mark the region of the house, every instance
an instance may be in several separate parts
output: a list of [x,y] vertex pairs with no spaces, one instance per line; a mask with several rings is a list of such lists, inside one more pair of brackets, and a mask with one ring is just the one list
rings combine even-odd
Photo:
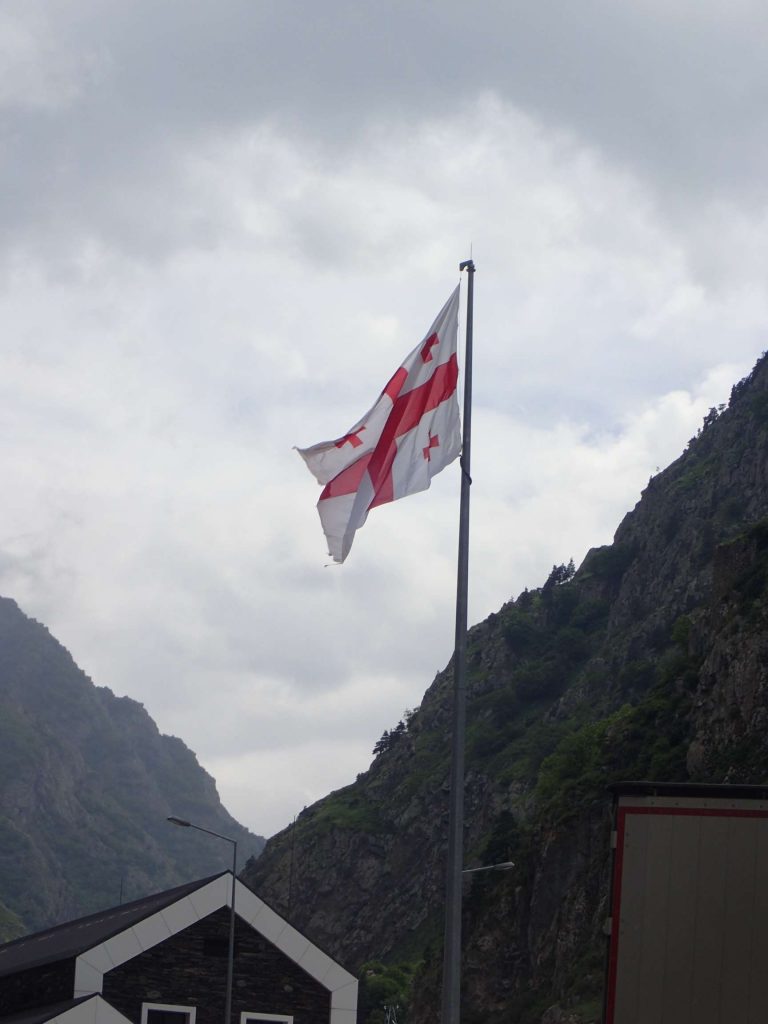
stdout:
[[[0,945],[0,1024],[214,1024],[224,1024],[233,873],[225,872]],[[357,979],[296,930],[238,879],[235,890],[236,918],[232,994],[232,1024],[356,1024]]]

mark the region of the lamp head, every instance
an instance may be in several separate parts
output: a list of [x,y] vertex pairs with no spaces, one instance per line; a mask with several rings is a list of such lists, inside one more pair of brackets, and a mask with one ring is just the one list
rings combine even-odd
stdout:
[[192,827],[190,822],[175,816],[169,816],[167,819],[169,822],[180,827]]

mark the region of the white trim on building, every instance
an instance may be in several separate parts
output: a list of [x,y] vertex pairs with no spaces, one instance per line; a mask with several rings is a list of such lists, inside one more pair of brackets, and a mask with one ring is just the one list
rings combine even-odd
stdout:
[[152,1002],[143,1002],[141,1013],[141,1024],[148,1024],[149,1015],[149,1011],[156,1010],[165,1012],[166,1011],[185,1015],[187,1024],[195,1024],[196,1014],[196,1007],[194,1006],[165,1004]]
[[[221,908],[231,906],[231,872],[227,872],[107,940],[80,954],[76,959],[74,998],[102,992],[105,973],[153,947]],[[237,879],[235,903],[237,915],[331,993],[331,1010],[329,1024],[356,1024],[358,985],[357,979],[290,925],[245,885]],[[257,1014],[258,1018],[278,1022],[293,1021],[288,1017]],[[92,1024],[114,1024],[110,1022],[96,1021]]]
[[240,1016],[240,1024],[259,1024],[259,1022],[273,1022],[273,1024],[293,1024],[294,1016],[279,1014],[273,1014],[256,1011],[243,1011]]
[[95,995],[51,1018],[45,1024],[132,1024],[129,1020],[99,995]]

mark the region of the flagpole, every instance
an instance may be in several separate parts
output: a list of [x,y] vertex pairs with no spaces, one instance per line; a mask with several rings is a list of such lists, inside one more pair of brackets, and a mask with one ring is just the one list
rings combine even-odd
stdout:
[[466,716],[466,657],[470,488],[472,368],[474,264],[471,259],[460,263],[460,271],[467,271],[468,281],[464,375],[464,397],[459,534],[454,662],[454,688],[449,827],[447,866],[441,1024],[460,1024],[461,964],[462,873],[463,865],[465,724]]

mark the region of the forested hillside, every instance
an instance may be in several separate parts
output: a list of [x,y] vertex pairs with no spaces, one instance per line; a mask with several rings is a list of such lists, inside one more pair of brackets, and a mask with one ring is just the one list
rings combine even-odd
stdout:
[[94,685],[45,627],[24,615],[12,599],[0,598],[0,940],[54,923],[189,880],[231,865],[231,848],[191,830],[175,829],[164,820],[170,813],[184,816],[240,840],[244,857],[261,849],[264,840],[243,828],[222,808],[214,782],[179,738],[162,735],[141,704]]
[[[768,363],[763,357],[749,377],[734,387],[728,409],[713,409],[681,458],[651,480],[634,510],[620,523],[612,545],[590,551],[580,567],[556,566],[542,587],[521,594],[470,632],[465,861],[469,866],[514,859],[515,871],[479,874],[466,888],[463,1021],[476,1022],[596,1021],[600,1013],[608,890],[610,811],[608,783],[630,779],[765,782],[768,776]],[[319,942],[356,968],[365,963],[364,1008],[371,1021],[380,1019],[384,1003],[400,1003],[412,1024],[434,1020],[440,965],[452,671],[450,664],[431,684],[418,711],[383,737],[370,770],[300,815],[295,826],[270,840],[262,857],[249,866],[245,877]]]

